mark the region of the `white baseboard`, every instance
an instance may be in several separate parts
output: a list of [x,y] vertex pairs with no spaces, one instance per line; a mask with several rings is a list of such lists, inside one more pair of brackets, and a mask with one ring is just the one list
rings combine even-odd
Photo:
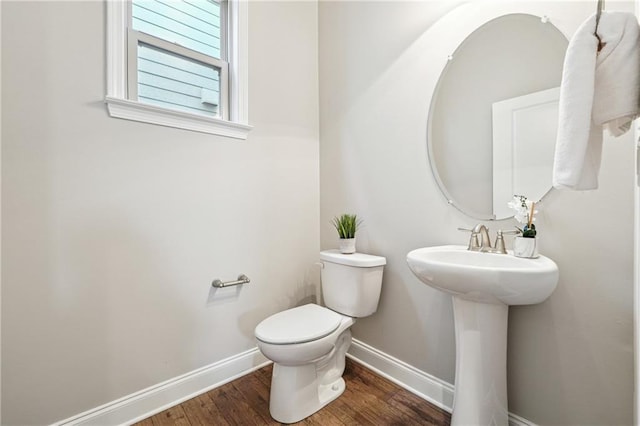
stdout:
[[453,404],[454,386],[449,383],[428,374],[392,356],[378,350],[354,338],[346,356],[357,362],[433,404],[451,413]]
[[524,418],[512,413],[509,413],[509,426],[537,426],[536,424]]
[[[271,361],[265,358],[257,347],[161,383],[53,424],[52,426],[91,425],[111,426],[132,424],[212,389],[229,382],[269,364]],[[370,346],[354,338],[347,356],[393,382],[435,405],[449,412],[453,404],[454,386]],[[509,426],[536,426],[535,424],[519,416],[509,413]]]
[[98,425],[105,426],[129,424],[136,422],[226,383],[271,363],[260,352],[257,347],[249,350],[142,390],[72,417],[53,424],[52,426],[85,425]]
[[[450,413],[452,412],[454,389],[453,385],[418,369],[394,357],[376,349],[354,338],[347,355],[351,359],[359,363],[400,386]],[[535,424],[515,414],[509,413],[509,426],[536,426]]]

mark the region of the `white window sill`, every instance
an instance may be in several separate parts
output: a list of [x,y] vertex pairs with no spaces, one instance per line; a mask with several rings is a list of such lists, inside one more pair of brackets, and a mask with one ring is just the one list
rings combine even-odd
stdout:
[[224,120],[207,116],[178,111],[142,103],[135,101],[107,96],[105,99],[109,113],[111,117],[119,118],[199,132],[211,134],[238,139],[246,140],[249,133],[253,127],[249,125]]

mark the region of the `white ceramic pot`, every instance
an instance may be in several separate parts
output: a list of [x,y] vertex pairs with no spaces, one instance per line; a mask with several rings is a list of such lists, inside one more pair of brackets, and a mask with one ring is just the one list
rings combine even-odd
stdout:
[[356,252],[356,238],[351,238],[349,239],[341,239],[339,240],[340,244],[340,252],[344,254],[352,254]]
[[539,256],[537,246],[537,238],[528,238],[517,236],[514,239],[513,253],[516,257],[531,258],[536,258]]

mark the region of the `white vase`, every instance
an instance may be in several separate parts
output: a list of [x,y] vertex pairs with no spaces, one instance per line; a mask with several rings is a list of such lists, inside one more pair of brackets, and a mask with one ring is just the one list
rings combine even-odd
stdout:
[[517,257],[528,258],[538,258],[537,238],[527,238],[518,236],[514,238],[513,254]]
[[354,238],[351,238],[347,239],[341,239],[339,240],[340,244],[340,252],[344,254],[352,254],[356,252],[356,239]]

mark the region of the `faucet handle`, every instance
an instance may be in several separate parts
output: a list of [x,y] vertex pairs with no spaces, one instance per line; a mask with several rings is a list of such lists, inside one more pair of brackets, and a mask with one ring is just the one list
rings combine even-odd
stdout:
[[478,232],[474,229],[470,229],[458,227],[457,230],[462,231],[468,232],[471,234],[470,237],[468,248],[468,250],[477,250],[480,248],[480,244],[478,240]]
[[495,241],[494,248],[496,251],[502,254],[506,254],[507,253],[504,241],[504,235],[516,235],[520,233],[521,232],[517,230],[515,231],[508,231],[498,230],[497,232],[497,236]]
[[506,249],[503,235],[505,232],[501,230],[497,230],[497,235],[495,240],[494,249],[495,251],[502,254],[506,254],[507,253]]

